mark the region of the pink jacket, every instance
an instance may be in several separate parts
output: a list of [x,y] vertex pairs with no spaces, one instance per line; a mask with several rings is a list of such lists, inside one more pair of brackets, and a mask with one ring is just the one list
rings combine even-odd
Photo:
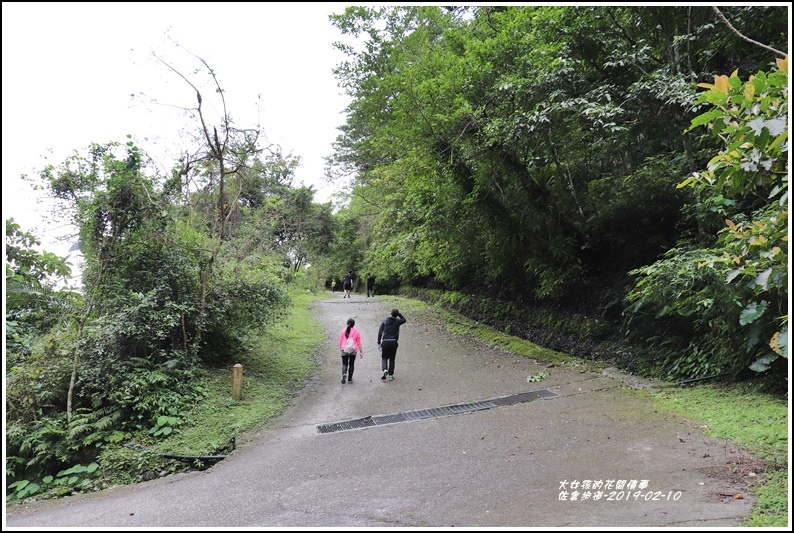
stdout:
[[[362,351],[361,338],[360,332],[355,327],[351,327],[350,336],[352,337],[358,351],[360,352]],[[345,327],[340,334],[340,338],[339,342],[340,346],[340,351],[344,351],[345,346],[347,338],[345,334],[347,327]]]

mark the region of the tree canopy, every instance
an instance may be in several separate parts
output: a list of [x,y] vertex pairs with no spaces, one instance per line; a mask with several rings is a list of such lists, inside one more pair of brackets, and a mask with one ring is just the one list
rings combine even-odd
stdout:
[[[362,263],[388,285],[440,283],[449,289],[504,295],[524,302],[601,310],[604,319],[622,309],[628,333],[651,339],[672,376],[689,377],[746,368],[765,369],[785,352],[772,341],[786,336],[787,100],[786,8],[771,6],[715,8],[708,6],[498,6],[466,7],[398,6],[394,7],[352,7],[331,19],[340,30],[365,41],[359,48],[340,44],[348,59],[335,71],[352,100],[348,119],[337,140],[334,162],[339,172],[356,172],[350,211],[357,222],[363,249]],[[621,306],[606,304],[617,293],[628,297]],[[702,95],[697,91],[717,78],[717,86]]]
[[[539,308],[586,315],[620,341],[645,347],[653,373],[671,379],[764,374],[782,384],[788,380],[788,8],[784,6],[350,6],[329,21],[357,44],[337,44],[347,57],[334,72],[352,101],[328,161],[328,176],[353,176],[338,205],[316,202],[313,188],[292,185],[299,160],[264,142],[260,126],[240,127],[233,120],[214,70],[198,56],[199,70],[188,75],[162,63],[184,82],[186,109],[194,127],[191,148],[162,176],[131,139],[93,144],[39,173],[40,183],[59,202],[63,219],[75,224],[85,262],[79,289],[62,286],[71,265],[51,253],[35,251],[38,239],[11,220],[6,220],[6,469],[9,479],[41,479],[97,457],[101,448],[168,432],[205,393],[196,379],[209,369],[228,366],[290,306],[290,287],[318,290],[345,271],[373,273],[381,293],[429,288],[497,298],[506,312]],[[209,78],[216,91],[202,94],[192,76]],[[214,124],[204,112],[210,104],[221,113]]]

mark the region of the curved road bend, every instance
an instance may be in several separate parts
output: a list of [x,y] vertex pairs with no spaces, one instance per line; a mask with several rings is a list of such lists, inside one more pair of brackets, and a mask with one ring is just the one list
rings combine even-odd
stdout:
[[[368,298],[357,294],[346,300],[338,291],[314,306],[326,332],[325,359],[315,378],[284,413],[261,430],[239,439],[237,451],[207,471],[176,475],[132,486],[13,507],[5,515],[4,530],[50,527],[88,528],[487,527],[529,528],[624,527],[736,527],[750,512],[753,501],[745,487],[725,475],[740,455],[724,442],[705,437],[695,423],[661,412],[621,387],[621,381],[602,374],[557,368],[492,349],[464,336],[451,334],[404,311],[408,322],[402,327],[394,382],[382,382],[376,342],[377,328],[395,303],[387,297]],[[365,359],[357,361],[354,383],[341,385],[341,362],[336,344],[339,332],[351,315],[362,332]],[[544,381],[528,382],[526,378],[544,370],[550,374]]]

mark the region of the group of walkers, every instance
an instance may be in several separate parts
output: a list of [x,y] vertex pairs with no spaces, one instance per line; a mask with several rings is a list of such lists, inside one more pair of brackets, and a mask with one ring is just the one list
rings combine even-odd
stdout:
[[[393,309],[388,317],[381,322],[378,332],[377,339],[378,348],[381,353],[381,364],[382,372],[381,381],[394,381],[395,359],[398,346],[399,330],[406,320],[399,310]],[[340,334],[339,343],[342,359],[342,375],[341,384],[352,383],[355,365],[356,357],[363,359],[363,349],[361,339],[361,332],[355,326],[354,318],[349,318],[345,327]],[[342,278],[343,298],[350,298],[355,279],[351,269]],[[375,276],[368,273],[366,280],[367,297],[374,297]],[[332,292],[335,291],[336,283],[335,278],[331,283]]]
[[[355,279],[354,274],[350,270],[343,276],[342,287],[344,293],[343,298],[351,298],[351,293]],[[366,280],[367,297],[374,297],[374,292],[375,278],[373,275],[368,273]],[[331,287],[333,293],[335,291],[336,283],[336,279],[331,280]]]
[[[395,361],[398,345],[400,327],[407,322],[405,318],[396,307],[381,323],[378,331],[377,342],[381,355],[382,376],[381,381],[394,381]],[[355,326],[354,318],[348,318],[346,327],[340,334],[339,343],[342,359],[342,384],[353,382],[354,367],[357,354],[363,360],[363,349],[361,341],[361,333]]]

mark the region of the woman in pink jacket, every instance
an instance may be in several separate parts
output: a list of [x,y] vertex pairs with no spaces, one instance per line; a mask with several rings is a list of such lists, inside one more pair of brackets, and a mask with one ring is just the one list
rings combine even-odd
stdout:
[[341,384],[352,383],[353,381],[354,366],[357,353],[363,359],[363,349],[361,343],[361,336],[359,331],[354,326],[356,321],[352,318],[347,319],[347,327],[341,332],[339,342],[342,359],[342,375]]

